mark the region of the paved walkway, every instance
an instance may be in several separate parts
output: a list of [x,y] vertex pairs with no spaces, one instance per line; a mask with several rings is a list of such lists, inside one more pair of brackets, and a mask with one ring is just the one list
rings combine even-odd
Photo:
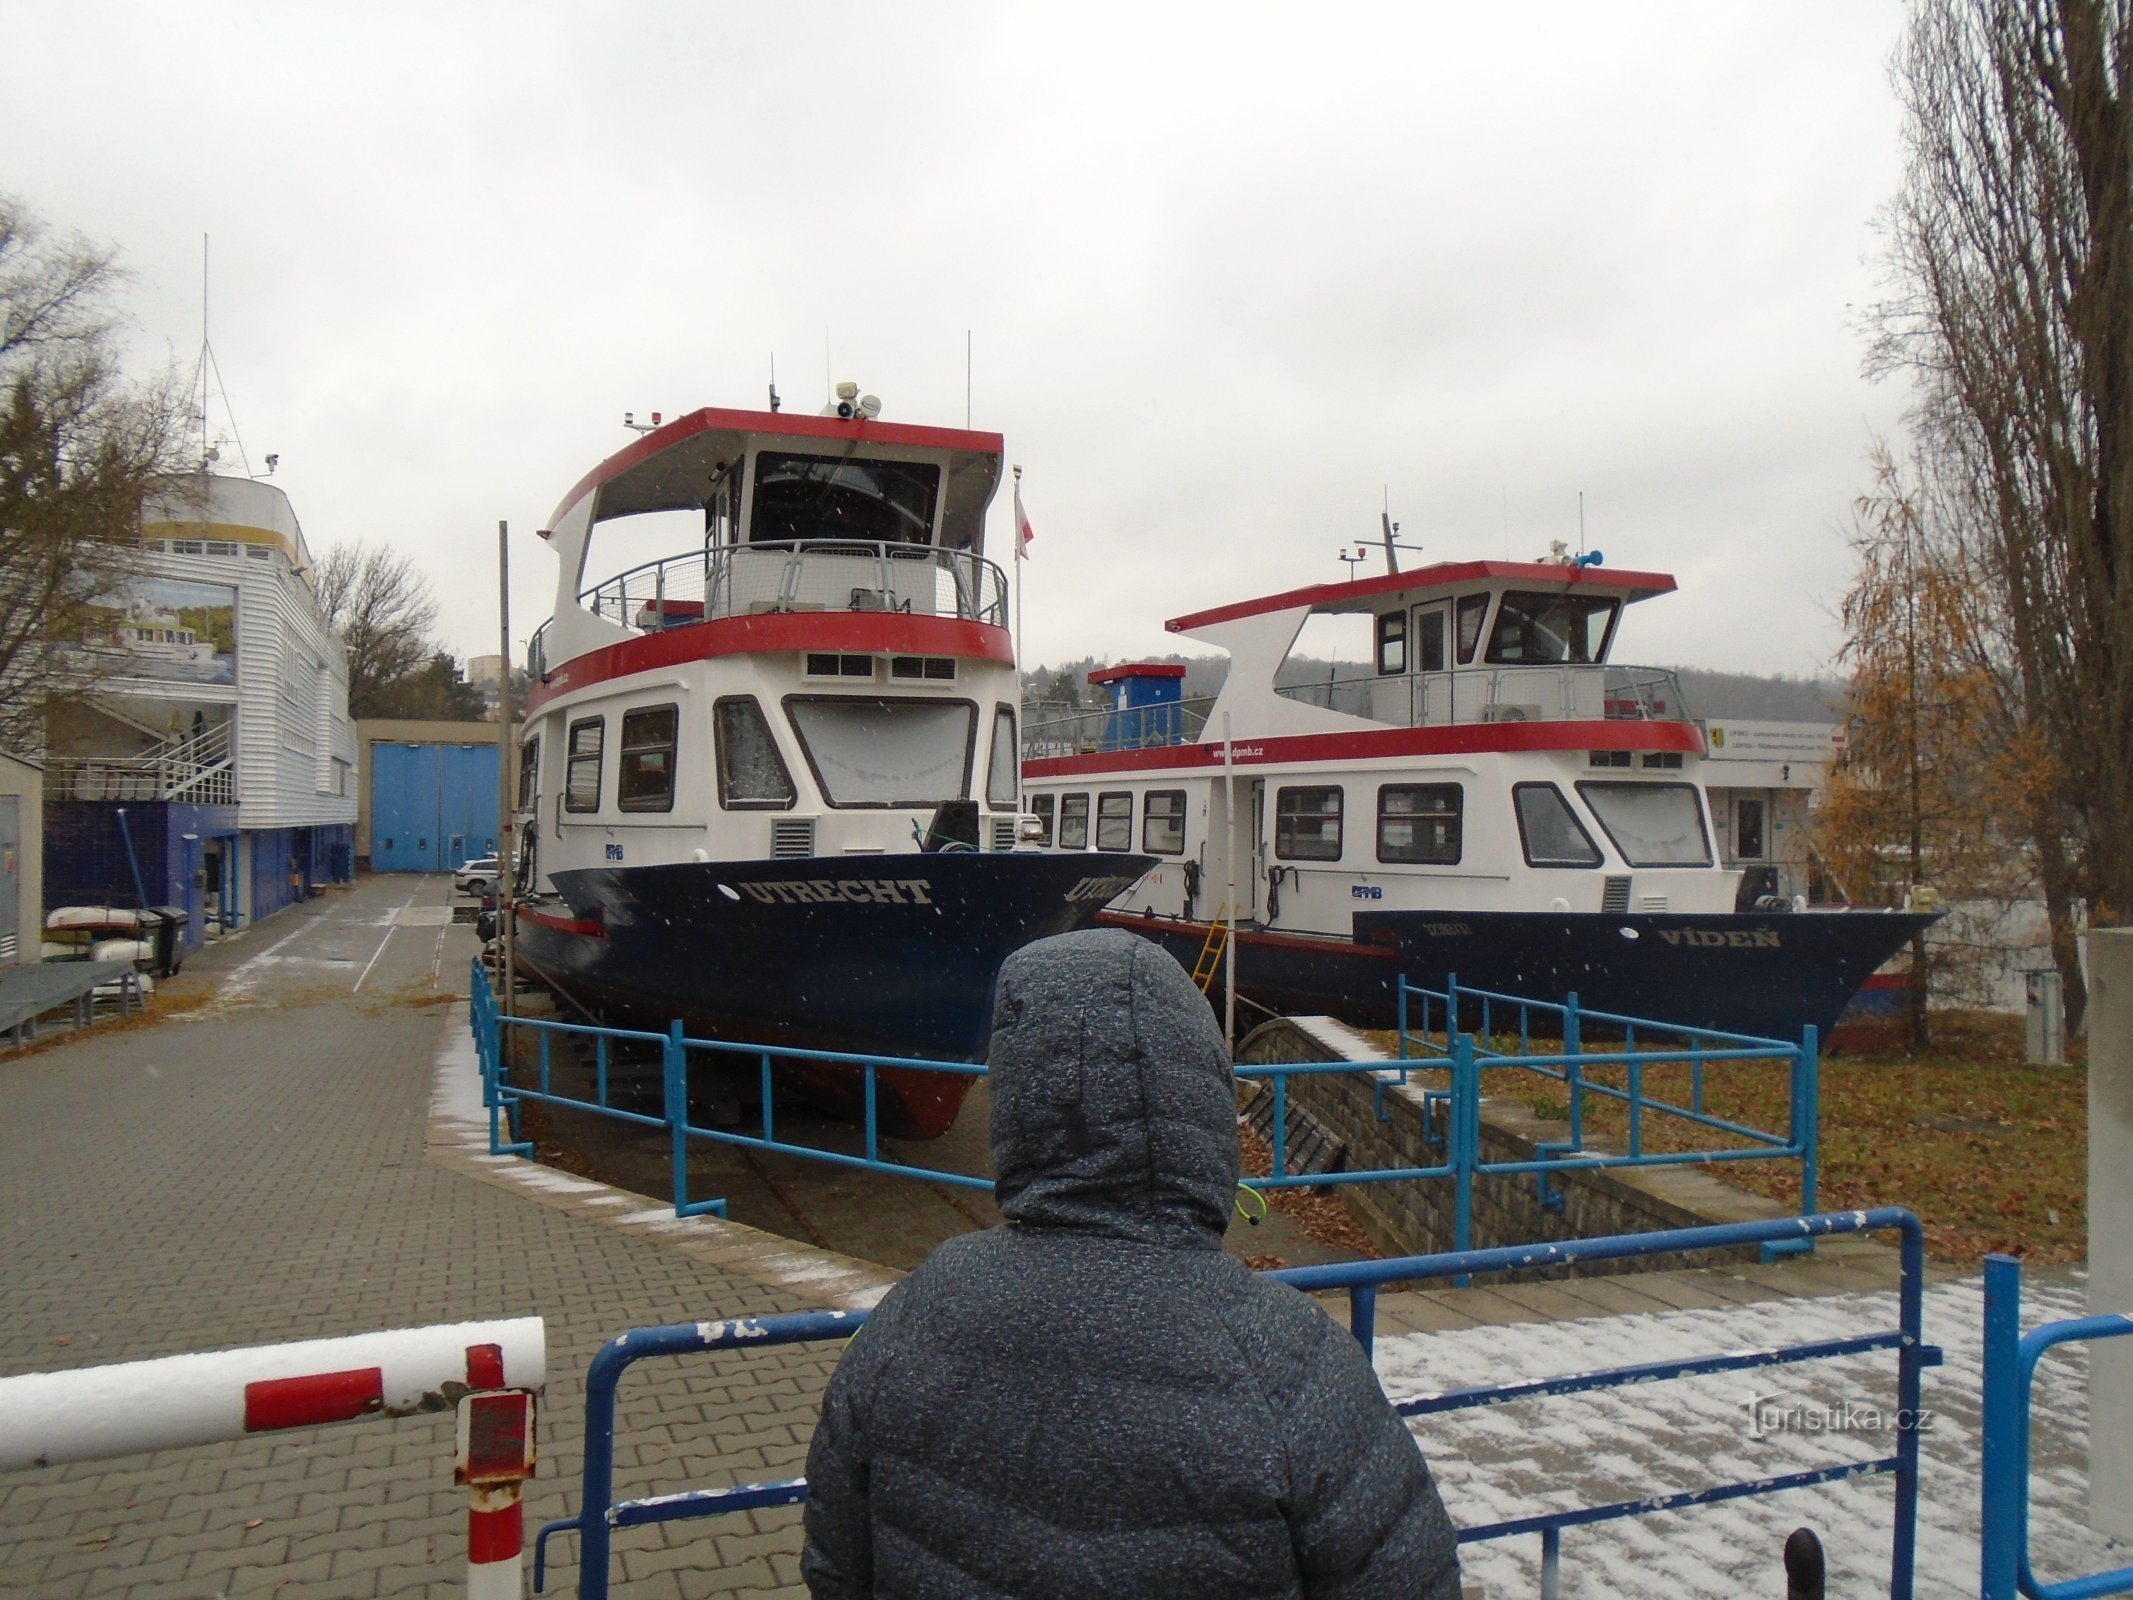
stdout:
[[[601,1342],[626,1326],[869,1301],[894,1274],[711,1218],[684,1221],[633,1195],[485,1152],[458,992],[475,941],[451,921],[447,881],[381,877],[299,908],[212,949],[164,988],[151,1023],[105,1027],[0,1065],[0,1374],[431,1322],[534,1313],[547,1318],[550,1382],[541,1431],[541,1476],[528,1491],[528,1532],[576,1504],[584,1367]],[[459,1592],[465,1497],[450,1486],[450,1419],[436,1416],[0,1476],[0,1596],[371,1596]],[[639,1368],[624,1385],[619,1492],[654,1492],[797,1471],[834,1350],[789,1349]],[[1729,1304],[1886,1285],[1886,1252],[1852,1246],[1806,1264],[1383,1297],[1389,1333]],[[797,1594],[797,1513],[789,1510],[634,1531],[617,1539],[619,1592],[635,1597]],[[574,1583],[574,1541],[564,1541],[552,1587]]]
[[[425,1159],[428,1096],[473,935],[448,923],[448,882],[385,877],[308,904],[207,952],[166,988],[166,1004],[220,997],[151,1028],[106,1028],[0,1066],[0,1373],[14,1373],[448,1320],[536,1313],[548,1318],[550,1388],[541,1432],[542,1474],[528,1493],[529,1529],[575,1502],[583,1370],[601,1341],[627,1326],[824,1304],[820,1285],[778,1285],[776,1270],[718,1267],[677,1246],[484,1180],[463,1157]],[[450,1418],[442,1415],[0,1476],[0,1596],[449,1595],[463,1584],[465,1495],[450,1485]],[[831,1352],[794,1349],[731,1364],[639,1369],[626,1386],[620,1467],[633,1493],[797,1468]],[[642,1531],[619,1548],[631,1596],[770,1593],[797,1577],[793,1512]]]

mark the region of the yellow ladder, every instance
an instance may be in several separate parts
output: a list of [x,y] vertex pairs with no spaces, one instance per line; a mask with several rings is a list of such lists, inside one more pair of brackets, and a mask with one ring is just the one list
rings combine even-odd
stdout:
[[1214,975],[1221,965],[1228,938],[1227,916],[1228,904],[1224,903],[1218,910],[1191,972],[1192,980],[1203,993],[1208,992]]

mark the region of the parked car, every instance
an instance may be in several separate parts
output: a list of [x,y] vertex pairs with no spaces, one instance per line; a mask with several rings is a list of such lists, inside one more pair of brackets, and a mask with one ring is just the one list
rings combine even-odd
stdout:
[[485,894],[496,881],[499,863],[496,856],[487,856],[467,861],[455,870],[455,889],[460,892],[478,895]]

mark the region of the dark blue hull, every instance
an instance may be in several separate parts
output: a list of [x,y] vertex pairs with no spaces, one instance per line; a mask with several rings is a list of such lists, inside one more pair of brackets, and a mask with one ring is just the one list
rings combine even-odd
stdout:
[[[1453,973],[1462,987],[1559,1002],[1573,991],[1584,1008],[1726,1031],[1797,1040],[1806,1025],[1827,1032],[1866,979],[1934,918],[1904,913],[1855,912],[1656,914],[1389,911],[1355,913],[1353,939],[1240,929],[1236,942],[1238,995],[1277,1012],[1324,1013],[1361,1027],[1390,1028],[1397,1020],[1396,978],[1439,991]],[[1156,939],[1190,968],[1205,939],[1205,926],[1110,914],[1104,920]]]
[[[660,1032],[678,1018],[692,1036],[810,1049],[957,1061],[981,1060],[989,1037],[992,986],[1002,960],[1025,942],[1090,925],[1100,908],[1152,864],[1145,856],[953,853],[586,868],[554,875],[565,906],[521,906],[516,951],[525,966],[584,1010]],[[902,1137],[930,1137],[946,1129],[972,1079],[943,1073],[882,1073],[879,1117],[883,1131]],[[854,1070],[825,1070],[807,1074],[810,1091],[836,1112],[857,1113],[862,1079]]]

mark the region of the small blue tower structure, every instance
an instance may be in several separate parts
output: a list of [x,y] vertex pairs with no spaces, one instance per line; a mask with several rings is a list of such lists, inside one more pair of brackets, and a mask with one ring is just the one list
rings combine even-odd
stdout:
[[1100,747],[1107,752],[1174,745],[1183,742],[1182,685],[1186,669],[1180,664],[1126,663],[1090,672],[1088,682],[1105,690],[1110,700]]

